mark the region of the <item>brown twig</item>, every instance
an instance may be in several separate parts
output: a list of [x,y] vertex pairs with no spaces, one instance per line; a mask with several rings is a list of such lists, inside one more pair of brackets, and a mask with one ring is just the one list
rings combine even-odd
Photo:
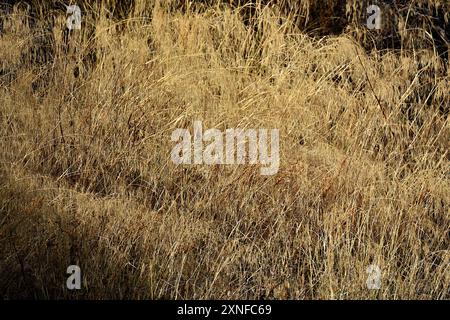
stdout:
[[361,65],[364,71],[367,81],[372,92],[383,115],[384,118],[387,122],[387,118],[386,113],[383,107],[382,107],[380,99],[378,97],[375,92],[372,84],[368,75],[367,70],[364,65],[358,52],[356,48],[355,47],[356,54]]

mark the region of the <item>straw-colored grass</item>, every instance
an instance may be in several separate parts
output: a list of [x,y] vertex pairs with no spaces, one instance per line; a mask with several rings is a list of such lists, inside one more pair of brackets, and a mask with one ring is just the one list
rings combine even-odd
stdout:
[[[258,6],[253,28],[244,22],[241,7],[214,6],[182,11],[138,0],[135,9],[123,20],[111,17],[105,9],[85,13],[82,30],[67,33],[64,13],[53,13],[51,21],[37,13],[31,20],[25,6],[18,6],[4,16],[0,44],[0,290],[2,298],[100,298],[241,299],[248,298],[313,299],[449,299],[449,261],[449,74],[445,59],[439,58],[434,46],[405,47],[400,50],[366,50],[353,38],[351,30],[338,36],[310,37],[277,6]],[[209,128],[280,128],[280,171],[274,176],[260,176],[258,166],[175,166],[171,160],[171,132],[177,128],[190,128],[197,119]],[[66,290],[67,266],[77,263],[83,271],[82,290]],[[368,290],[366,267],[376,263],[382,271],[381,289]]]

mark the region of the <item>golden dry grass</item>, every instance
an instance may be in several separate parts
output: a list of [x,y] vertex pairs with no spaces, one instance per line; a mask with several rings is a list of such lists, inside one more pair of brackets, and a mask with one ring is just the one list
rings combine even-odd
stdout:
[[[158,3],[151,11],[152,19],[141,19],[137,8],[125,21],[110,20],[101,10],[93,21],[86,15],[84,28],[65,37],[65,15],[58,15],[49,27],[42,16],[31,26],[21,6],[4,18],[4,28],[0,38],[0,244],[0,291],[2,298],[109,298],[232,299],[255,298],[300,299],[449,299],[449,121],[449,72],[432,47],[414,50],[366,52],[349,34],[316,39],[300,32],[271,5],[258,8],[257,30],[245,26],[239,8],[211,7],[201,11],[169,11]],[[171,133],[175,128],[191,128],[194,120],[202,120],[208,128],[280,128],[281,164],[278,175],[263,177],[256,166],[176,166],[170,161]],[[66,289],[66,267],[77,263],[83,271],[83,289],[74,292]],[[367,290],[367,266],[377,263],[383,272],[381,290]],[[51,47],[49,59],[40,62],[47,46]]]

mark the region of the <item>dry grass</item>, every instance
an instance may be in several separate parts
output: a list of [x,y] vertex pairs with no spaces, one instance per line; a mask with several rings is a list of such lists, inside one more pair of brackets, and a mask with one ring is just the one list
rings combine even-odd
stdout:
[[[411,50],[366,51],[348,34],[317,39],[302,33],[272,5],[257,8],[257,29],[245,25],[239,8],[211,6],[203,10],[171,11],[159,4],[151,10],[141,1],[137,9],[124,21],[110,20],[104,10],[85,17],[83,30],[66,35],[64,15],[56,15],[51,24],[39,16],[31,25],[23,6],[4,17],[0,46],[0,293],[3,298],[182,298],[397,299],[449,299],[449,121],[449,71],[432,46]],[[202,120],[208,128],[280,128],[281,164],[278,175],[263,177],[256,166],[176,166],[170,161],[171,133],[175,128],[191,128],[194,120]],[[69,264],[78,264],[83,272],[83,289],[75,292],[65,289],[66,269]],[[380,290],[368,290],[366,267],[372,263],[381,266],[383,283]],[[142,12],[151,12],[152,19],[142,19]]]

